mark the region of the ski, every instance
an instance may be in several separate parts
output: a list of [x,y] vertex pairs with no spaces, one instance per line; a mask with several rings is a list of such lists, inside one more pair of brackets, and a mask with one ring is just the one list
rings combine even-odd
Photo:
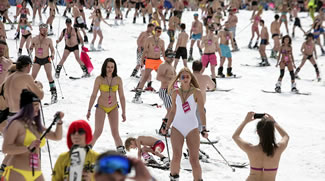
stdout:
[[105,49],[99,49],[93,50],[89,49],[89,52],[96,52],[109,51]]
[[266,66],[258,64],[254,65],[250,64],[241,64],[241,66],[255,67],[267,67],[271,65]]
[[210,142],[206,141],[202,141],[201,139],[200,144],[206,144],[211,145],[215,144],[219,142],[219,140],[212,141]]
[[[157,94],[160,92],[154,91],[156,90],[152,91],[141,90],[141,92],[149,92]],[[131,92],[136,92],[136,88],[135,88],[131,90],[129,91]]]
[[77,77],[69,76],[69,79],[76,80],[83,78],[81,77]]
[[242,77],[242,76],[237,75],[227,76],[224,77],[217,75],[216,78],[227,79],[238,79]]
[[146,103],[142,103],[145,105],[152,106],[152,107],[161,108],[163,106],[157,103],[150,104]]
[[81,181],[82,180],[82,176],[84,164],[86,156],[86,148],[80,147],[78,145],[71,147],[70,156],[70,163],[69,176],[69,180],[77,181]]
[[[201,162],[213,164],[217,164],[217,162],[220,162],[224,164],[228,164],[225,162],[220,160],[212,159],[210,158],[208,154],[207,154],[203,151],[200,149],[199,152],[200,150],[199,156],[199,160],[201,160]],[[232,167],[240,168],[244,168],[248,166],[249,164],[246,162],[236,162],[228,161],[229,165]],[[189,154],[187,153],[183,153],[185,159],[189,159]],[[210,161],[211,160],[213,161]]]
[[213,92],[217,91],[224,92],[228,92],[234,89],[232,88],[230,89],[220,89],[210,90],[206,90],[206,92]]
[[148,164],[144,164],[148,167],[157,168],[158,169],[165,170],[169,170],[169,166],[164,165],[157,163],[146,163]]
[[[309,92],[291,92],[289,93],[300,95],[311,95],[311,93]],[[266,90],[262,90],[262,92],[267,93],[275,93],[280,94],[284,92],[282,92],[270,91]]]

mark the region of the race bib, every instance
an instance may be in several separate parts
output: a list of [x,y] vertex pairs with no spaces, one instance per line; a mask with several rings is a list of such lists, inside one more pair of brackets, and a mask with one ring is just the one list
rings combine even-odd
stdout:
[[211,45],[212,44],[212,40],[208,40],[208,45]]
[[4,65],[0,64],[0,75],[3,71],[3,66]]
[[39,163],[38,162],[38,154],[36,153],[31,153],[29,159],[29,164],[31,168],[33,167],[34,168],[38,168]]
[[288,56],[285,56],[284,59],[286,62],[290,59],[289,58]]
[[159,46],[155,46],[154,50],[155,52],[159,52],[160,50]]
[[25,30],[26,29],[21,29],[21,33],[24,34]]
[[190,111],[191,109],[189,104],[187,100],[186,102],[182,104],[182,106],[184,113],[186,113]]
[[108,104],[110,105],[112,103],[112,99],[110,95],[108,98]]
[[229,40],[230,38],[229,34],[228,36],[227,34],[226,39]]
[[38,56],[39,55],[43,55],[43,48],[38,48],[37,51]]

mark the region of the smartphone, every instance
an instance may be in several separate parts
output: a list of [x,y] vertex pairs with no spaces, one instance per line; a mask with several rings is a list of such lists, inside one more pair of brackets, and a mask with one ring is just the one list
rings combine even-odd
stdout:
[[255,113],[254,115],[254,119],[258,119],[264,117],[265,115],[265,113]]

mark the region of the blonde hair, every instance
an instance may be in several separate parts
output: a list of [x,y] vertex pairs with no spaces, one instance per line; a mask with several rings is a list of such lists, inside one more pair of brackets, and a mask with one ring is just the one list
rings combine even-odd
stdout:
[[135,138],[131,137],[130,137],[126,139],[125,142],[125,149],[128,151],[130,151],[131,142],[137,140]]
[[189,69],[185,67],[181,69],[177,75],[178,76],[175,76],[173,80],[171,82],[168,87],[168,92],[170,95],[174,88],[174,85],[176,82],[180,77],[183,72],[186,72],[190,74],[191,78],[190,86],[192,86],[196,88],[200,89],[198,82],[196,78],[190,70],[191,69]]

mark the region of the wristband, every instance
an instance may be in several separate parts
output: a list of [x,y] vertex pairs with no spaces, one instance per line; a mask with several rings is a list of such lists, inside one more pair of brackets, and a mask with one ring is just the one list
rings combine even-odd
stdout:
[[204,136],[205,132],[206,133],[210,131],[204,129],[204,130],[201,131],[201,135]]

